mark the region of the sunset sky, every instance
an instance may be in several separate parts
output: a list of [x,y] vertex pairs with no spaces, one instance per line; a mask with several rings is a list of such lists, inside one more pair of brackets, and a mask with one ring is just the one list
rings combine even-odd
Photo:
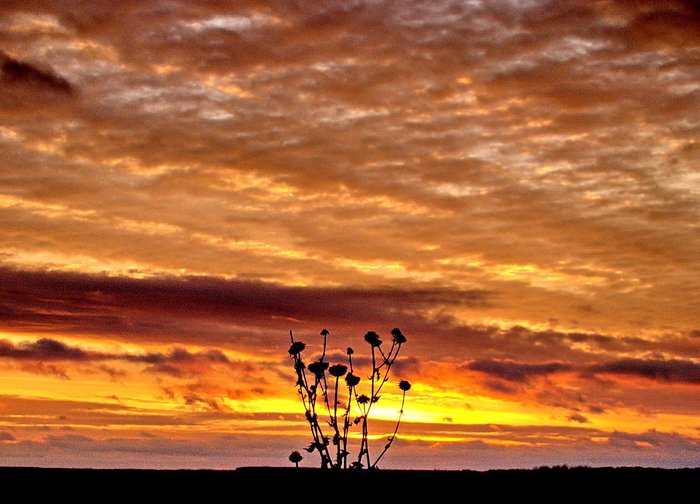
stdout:
[[[307,344],[309,357],[321,349],[320,329],[330,329],[331,362],[340,362],[348,344],[366,357],[365,331],[387,336],[398,325],[409,340],[370,423],[374,446],[383,446],[400,406],[399,378],[413,383],[399,437],[381,466],[401,468],[511,468],[550,464],[696,466],[700,463],[700,12],[697,1],[605,0],[262,1],[206,0],[1,0],[0,5],[0,465],[185,468],[229,468],[246,465],[289,465],[286,456],[310,443],[288,353],[290,331]],[[317,466],[317,456],[307,455],[301,466]]]

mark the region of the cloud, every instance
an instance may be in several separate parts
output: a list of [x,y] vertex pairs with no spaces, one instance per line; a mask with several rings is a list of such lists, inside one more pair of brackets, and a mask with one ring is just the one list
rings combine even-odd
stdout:
[[159,353],[151,352],[142,354],[130,353],[113,353],[89,351],[49,338],[42,338],[35,341],[31,341],[15,344],[5,340],[0,340],[0,358],[8,358],[20,360],[55,361],[79,361],[124,360],[132,362],[140,362],[152,364],[160,364],[169,362],[180,363],[187,363],[199,360],[206,360],[212,362],[226,364],[231,363],[221,350],[213,349],[193,353],[183,348],[174,348],[166,353]]
[[[49,306],[78,305],[80,313],[87,312],[87,307],[94,306],[197,316],[225,317],[230,310],[234,310],[239,316],[246,315],[305,317],[319,318],[324,313],[330,318],[342,318],[343,310],[369,310],[380,301],[385,300],[400,309],[404,306],[425,305],[483,306],[489,303],[490,292],[476,290],[430,289],[407,289],[383,287],[369,288],[337,287],[292,287],[271,283],[237,280],[226,280],[216,277],[190,276],[178,277],[170,275],[144,279],[70,273],[27,271],[0,268],[0,275],[6,283],[5,292],[15,297],[7,301],[8,311],[4,319],[10,319],[12,303],[30,305],[34,302]],[[105,324],[114,319],[104,317]],[[53,296],[44,298],[49,291]]]
[[89,354],[79,348],[68,346],[61,342],[47,338],[43,338],[33,342],[29,342],[15,346],[11,343],[7,341],[0,341],[0,357],[17,359],[22,360],[39,360],[43,361],[48,360],[77,361],[87,360],[90,356]]
[[169,375],[173,377],[179,378],[184,376],[185,374],[182,369],[176,366],[169,364],[161,363],[148,366],[143,370],[148,373],[161,374]]
[[697,45],[700,41],[700,30],[697,25],[700,20],[700,13],[696,2],[688,1],[673,1],[663,5],[647,2],[646,8],[636,15],[628,27],[633,42],[643,42],[659,48],[680,48],[690,45]]
[[136,355],[128,354],[124,356],[125,359],[137,362],[143,362],[151,364],[161,364],[169,362],[176,363],[185,363],[194,362],[200,360],[205,360],[213,363],[228,364],[231,362],[222,351],[215,349],[210,349],[194,353],[190,352],[183,348],[173,348],[167,353],[149,353],[142,355]]
[[490,390],[498,393],[510,395],[514,395],[518,393],[518,389],[502,381],[498,380],[490,380],[488,379],[483,382],[485,387]]
[[[244,327],[274,328],[285,333],[291,328],[318,328],[332,323],[340,332],[350,326],[394,327],[399,319],[418,330],[432,330],[434,325],[421,316],[421,312],[435,306],[471,307],[489,303],[490,293],[480,291],[443,289],[427,289],[328,287],[292,287],[271,283],[221,279],[213,277],[183,277],[167,276],[143,279],[69,273],[20,271],[0,268],[0,293],[5,293],[0,321],[1,326],[25,331],[71,333],[76,331],[94,334],[123,335],[133,338],[153,338],[160,334],[176,342],[230,341],[235,331],[222,329],[215,324],[228,323]],[[213,362],[224,359],[224,355],[213,350],[205,356]],[[256,332],[245,331],[248,344],[257,343]],[[167,356],[168,360],[187,359],[187,354]],[[58,348],[48,357],[57,356],[68,349]],[[47,349],[25,348],[27,353]],[[75,358],[80,358],[79,350],[73,349]],[[214,332],[208,336],[207,330],[211,327]]]
[[11,441],[15,441],[15,439],[14,435],[9,432],[5,431],[0,431],[0,442]]
[[578,371],[582,376],[605,375],[634,376],[662,382],[695,384],[700,383],[700,366],[693,361],[683,360],[640,359],[627,358],[594,364],[556,362],[550,362],[533,364],[509,360],[487,359],[474,360],[462,365],[463,369],[479,372],[508,382],[525,383],[532,378],[570,371]]
[[655,450],[662,448],[671,449],[686,452],[696,452],[700,446],[698,440],[675,433],[661,432],[654,429],[640,433],[636,433],[616,432],[612,433],[608,439],[608,443],[615,446],[621,446],[631,447],[638,450]]
[[[129,357],[149,364],[199,362],[225,363],[226,356],[216,347],[250,351],[284,354],[289,328],[310,345],[313,341],[307,332],[318,333],[319,328],[330,327],[340,349],[358,344],[351,336],[374,330],[386,335],[390,328],[400,325],[409,339],[410,357],[434,358],[446,356],[471,359],[471,369],[516,382],[567,370],[567,366],[585,364],[598,360],[598,352],[612,356],[643,351],[692,356],[695,350],[690,336],[679,334],[652,341],[641,337],[584,332],[536,331],[520,326],[507,328],[464,324],[444,311],[491,309],[499,294],[488,291],[443,288],[367,287],[292,287],[270,282],[220,279],[216,277],[167,275],[141,279],[102,275],[0,268],[0,327],[10,331],[71,335],[77,333],[136,341],[166,342],[175,345],[168,355],[161,353]],[[64,358],[78,361],[88,357],[81,348],[67,346],[55,338],[41,339],[21,347],[0,345],[0,351],[17,359],[31,358],[34,354],[48,360]],[[194,356],[177,347],[185,344],[212,345]],[[435,338],[440,338],[444,345],[434,345]],[[110,358],[93,354],[89,358]]]
[[692,361],[674,360],[646,359],[623,359],[592,366],[587,370],[594,374],[605,374],[631,376],[635,376],[665,382],[670,382],[696,384],[700,384],[700,365]]
[[193,392],[189,392],[183,396],[186,404],[191,406],[196,405],[202,404],[213,410],[220,410],[218,403],[215,401],[204,397],[200,395]]
[[114,381],[118,381],[123,379],[127,377],[128,373],[125,371],[105,364],[97,365],[97,369],[103,372],[109,376]]
[[54,364],[49,364],[42,362],[28,361],[30,362],[21,362],[20,369],[26,372],[50,376],[64,380],[69,380],[68,370],[65,366]]
[[94,365],[94,369],[106,373],[113,381],[121,380],[127,376],[127,371],[105,364],[106,361],[119,361],[127,363],[147,364],[143,371],[147,373],[168,375],[176,378],[196,376],[207,372],[211,366],[224,366],[230,368],[241,368],[240,363],[229,360],[223,352],[213,348],[193,353],[181,347],[175,347],[166,352],[123,353],[88,350],[48,338],[42,338],[35,341],[27,341],[15,344],[5,340],[0,340],[0,359],[13,360],[20,363],[20,369],[37,374],[52,375],[64,379],[70,378],[66,364],[79,363]]
[[35,89],[55,92],[62,94],[71,94],[73,91],[71,84],[64,78],[49,70],[42,70],[28,63],[11,58],[0,52],[0,83],[4,86],[26,86]]
[[582,424],[588,423],[590,422],[588,418],[579,413],[575,412],[571,414],[567,417],[569,421]]
[[571,369],[571,365],[560,362],[551,362],[536,364],[523,363],[507,360],[484,359],[482,360],[475,360],[463,365],[465,369],[476,371],[508,381],[521,383],[526,382],[533,377],[546,376],[556,373],[567,371]]
[[[252,424],[247,422],[261,422],[256,427],[262,429],[265,423],[271,424],[280,431],[298,431],[300,427],[304,427],[303,416],[276,411],[258,412],[239,412],[218,403],[218,399],[226,397],[225,388],[210,388],[199,383],[184,386],[180,389],[167,391],[168,399],[174,400],[181,404],[195,407],[179,408],[175,413],[171,408],[165,415],[163,410],[145,410],[136,405],[126,405],[112,398],[105,397],[101,400],[81,401],[42,398],[22,397],[0,395],[0,403],[9,410],[0,412],[0,418],[7,427],[18,428],[40,429],[42,424],[27,425],[33,415],[43,414],[44,422],[56,427],[74,426],[76,430],[80,430],[85,426],[100,428],[106,425],[112,425],[115,430],[129,429],[129,426],[140,426],[153,432],[180,426],[188,426],[196,430],[206,429],[217,423],[226,422],[234,430],[247,431]],[[218,404],[218,409],[213,407],[214,402]]]
[[[18,62],[43,61],[81,91],[75,106],[59,108],[29,100],[4,134],[1,185],[14,200],[1,207],[3,252],[8,263],[60,269],[68,265],[133,274],[186,271],[205,276],[226,276],[291,285],[391,286],[417,292],[434,287],[495,293],[480,307],[498,302],[502,320],[543,322],[551,317],[541,306],[551,306],[566,327],[600,332],[613,325],[621,332],[674,319],[674,330],[686,330],[697,322],[677,293],[695,291],[688,279],[665,272],[695,270],[697,244],[681,230],[691,229],[699,206],[692,179],[698,153],[687,111],[696,108],[693,23],[697,13],[684,2],[656,5],[533,2],[519,7],[478,3],[325,5],[308,8],[279,4],[170,3],[167,9],[130,1],[111,5],[113,17],[87,4],[74,9],[44,1],[30,7],[3,2],[3,44]],[[663,291],[651,304],[639,284]],[[35,122],[33,111],[56,115],[55,121]],[[52,48],[42,52],[31,40],[42,36]]]

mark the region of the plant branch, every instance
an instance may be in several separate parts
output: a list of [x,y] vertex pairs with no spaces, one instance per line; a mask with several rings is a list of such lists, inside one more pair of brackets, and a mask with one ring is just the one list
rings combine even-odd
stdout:
[[401,406],[398,419],[394,430],[383,450],[376,459],[371,467],[375,468],[384,455],[392,445],[395,439],[401,422],[402,416],[404,412],[404,407],[406,395],[406,391],[403,391],[402,400]]

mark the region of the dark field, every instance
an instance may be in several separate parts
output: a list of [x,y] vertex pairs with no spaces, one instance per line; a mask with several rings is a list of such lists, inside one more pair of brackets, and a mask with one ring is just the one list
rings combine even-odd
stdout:
[[[454,502],[497,500],[504,497],[576,502],[582,498],[606,501],[613,497],[624,500],[634,497],[646,501],[653,496],[663,497],[666,503],[677,500],[696,501],[700,479],[700,469],[602,468],[542,468],[530,470],[456,471],[406,471],[384,470],[339,473],[315,469],[273,468],[250,468],[227,471],[187,471],[0,468],[0,487],[6,497],[16,490],[26,497],[48,496],[52,498],[62,497],[99,502],[131,498],[154,497],[201,502],[212,499],[228,502],[249,501],[265,495],[288,495],[295,502],[324,503],[393,501],[394,497],[409,502],[426,501],[422,496]],[[6,502],[23,502],[17,498]]]

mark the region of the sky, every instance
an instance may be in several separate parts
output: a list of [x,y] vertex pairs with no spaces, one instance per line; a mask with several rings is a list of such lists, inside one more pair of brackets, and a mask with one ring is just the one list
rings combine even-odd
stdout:
[[[368,360],[363,335],[371,330],[387,338],[395,326],[409,338],[370,422],[373,450],[383,446],[400,406],[399,378],[412,382],[399,435],[382,467],[476,469],[570,465],[698,466],[700,458],[700,9],[695,1],[603,0],[265,1],[185,0],[2,0],[0,12],[0,465],[93,467],[228,468],[249,465],[287,465],[288,453],[309,443],[289,354],[289,331],[306,343],[308,359],[320,352],[322,328],[329,329],[330,360],[341,363],[348,344]],[[319,464],[307,453],[302,467]]]

